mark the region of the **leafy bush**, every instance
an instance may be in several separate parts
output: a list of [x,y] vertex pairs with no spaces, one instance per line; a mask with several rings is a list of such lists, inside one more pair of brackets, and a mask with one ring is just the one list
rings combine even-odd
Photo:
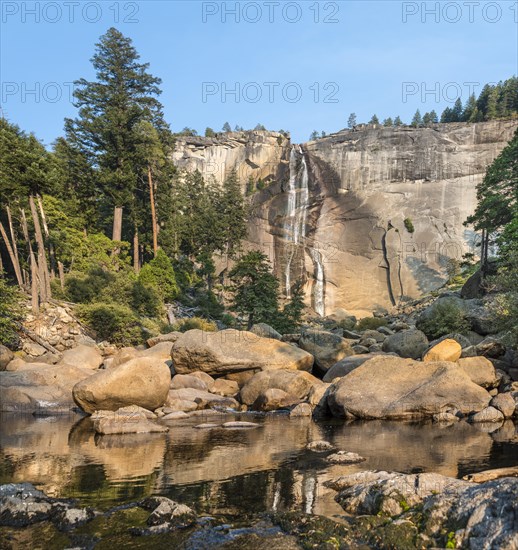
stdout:
[[175,272],[171,261],[163,250],[159,249],[157,252],[156,257],[142,267],[139,277],[140,282],[147,286],[155,289],[166,302],[171,302],[176,299],[179,293],[179,288],[176,281]]
[[425,315],[421,315],[416,325],[418,329],[425,333],[428,338],[433,340],[441,337],[447,334],[454,333],[464,333],[470,329],[470,324],[465,317],[463,310],[456,304],[447,300],[439,300],[432,306],[430,311]]
[[181,319],[173,325],[173,331],[185,332],[189,330],[196,329],[202,330],[208,332],[214,332],[218,330],[217,326],[214,322],[198,317],[191,318],[187,318]]
[[132,310],[128,307],[120,304],[93,303],[82,305],[77,307],[76,311],[79,317],[95,332],[98,339],[107,340],[113,343],[127,345],[137,345],[143,342],[143,332],[138,318]]
[[359,320],[355,328],[359,331],[372,330],[376,330],[381,327],[387,325],[387,320],[382,318],[370,317],[366,317]]
[[0,344],[4,345],[12,349],[19,348],[19,337],[17,331],[24,317],[22,303],[23,298],[17,287],[9,285],[3,276],[2,272],[0,272]]

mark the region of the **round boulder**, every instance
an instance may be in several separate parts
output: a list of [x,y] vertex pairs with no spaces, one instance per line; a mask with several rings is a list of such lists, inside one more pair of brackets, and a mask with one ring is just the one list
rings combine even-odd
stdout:
[[422,357],[423,353],[427,350],[429,343],[427,338],[422,331],[415,329],[408,329],[394,334],[387,337],[383,344],[383,351],[396,353],[399,356],[405,358],[417,359]]
[[115,410],[130,405],[136,405],[152,411],[163,405],[167,397],[171,380],[170,370],[165,363],[152,357],[138,357],[122,364],[116,368],[100,371],[75,385],[73,389],[73,397],[76,403],[86,412],[91,414],[97,410]]

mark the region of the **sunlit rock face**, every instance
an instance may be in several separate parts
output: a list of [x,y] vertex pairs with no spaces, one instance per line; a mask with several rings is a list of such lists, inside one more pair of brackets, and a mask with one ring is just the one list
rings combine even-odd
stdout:
[[270,184],[253,194],[247,247],[262,249],[271,259],[285,295],[289,296],[289,287],[302,277],[305,285],[307,303],[319,314],[327,314],[340,307],[356,312],[372,311],[378,307],[389,307],[437,288],[445,282],[450,259],[460,259],[465,252],[477,252],[477,236],[462,224],[476,207],[476,186],[483,178],[487,166],[495,159],[511,138],[518,126],[517,120],[471,124],[461,123],[438,124],[425,128],[385,128],[370,126],[340,132],[323,139],[294,147],[280,133],[252,132],[224,134],[217,138],[187,138],[179,141],[174,157],[177,165],[188,170],[198,169],[206,176],[214,175],[219,182],[235,166],[244,187],[250,176]]

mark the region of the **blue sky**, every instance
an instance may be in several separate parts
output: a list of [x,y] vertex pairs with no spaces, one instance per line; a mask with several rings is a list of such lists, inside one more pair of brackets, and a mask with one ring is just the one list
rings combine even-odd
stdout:
[[[416,109],[441,111],[461,93],[464,101],[472,84],[477,94],[485,82],[495,82],[518,73],[518,1],[466,2],[321,1],[231,2],[173,1],[22,2],[1,0],[1,107],[9,120],[34,133],[48,145],[62,133],[64,117],[76,115],[70,97],[71,82],[81,77],[94,78],[90,62],[98,38],[112,25],[131,37],[143,61],[150,62],[150,71],[161,78],[166,117],[174,131],[189,125],[202,133],[208,125],[218,131],[226,121],[249,128],[261,123],[271,130],[289,129],[295,142],[306,141],[312,130],[331,132],[345,127],[350,113],[356,112],[359,121],[368,121],[374,112],[381,118],[398,115],[409,122]],[[232,11],[237,7],[239,18]]]

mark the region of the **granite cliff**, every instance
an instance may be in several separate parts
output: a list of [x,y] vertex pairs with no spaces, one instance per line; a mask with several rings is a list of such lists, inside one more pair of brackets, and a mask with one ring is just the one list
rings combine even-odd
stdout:
[[327,314],[340,307],[359,312],[395,305],[408,298],[414,298],[443,284],[446,278],[446,270],[451,259],[460,259],[465,252],[476,252],[478,236],[462,224],[476,206],[476,184],[482,180],[486,169],[511,138],[518,125],[518,120],[471,123],[437,124],[423,128],[365,126],[336,133],[322,139],[300,145],[292,145],[287,137],[279,133],[258,131],[223,134],[215,138],[183,138],[178,140],[174,160],[179,167],[188,170],[198,169],[207,177],[214,176],[219,183],[235,167],[244,186],[251,177],[267,186],[253,193],[248,246],[267,252],[281,281],[284,294],[289,296],[289,287],[300,277],[305,281],[308,304],[319,314]]

